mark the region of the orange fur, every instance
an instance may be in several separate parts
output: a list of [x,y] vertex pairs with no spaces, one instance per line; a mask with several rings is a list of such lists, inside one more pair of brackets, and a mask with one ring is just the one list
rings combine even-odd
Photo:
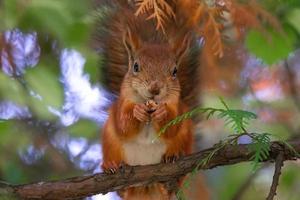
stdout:
[[[193,124],[191,120],[187,120],[182,123],[175,125],[172,126],[167,129],[165,133],[163,133],[161,137],[162,137],[167,144],[167,148],[166,155],[168,156],[175,155],[177,156],[189,154],[192,152],[193,140]],[[154,126],[157,132],[159,132],[164,125],[168,122],[175,118],[176,116],[180,115],[185,111],[187,111],[187,107],[185,105],[176,103],[168,103],[167,106],[168,114],[166,119],[158,123],[154,122]]]
[[[143,123],[137,121],[132,114],[134,104],[130,103],[126,100],[121,98],[111,107],[109,118],[104,127],[102,140],[103,148],[103,168],[107,169],[111,167],[118,168],[122,163],[126,163],[126,158],[124,155],[124,150],[122,147],[123,143],[135,137],[143,125]],[[162,141],[166,144],[166,150],[164,154],[167,157],[185,155],[191,153],[193,139],[192,135],[193,129],[193,124],[191,120],[187,120],[182,123],[174,126],[167,130],[166,133],[161,136]],[[148,200],[168,200],[171,196],[164,187],[163,184],[155,184],[145,187],[135,187],[127,189],[123,194],[123,200],[129,200],[139,199]],[[167,117],[164,121],[159,123],[155,122],[152,122],[157,132],[157,134],[164,124],[183,112],[184,106],[180,103],[176,108],[176,104],[168,104],[167,109]]]
[[123,198],[125,200],[169,200],[170,198],[170,196],[168,192],[164,187],[163,184],[155,184],[153,185],[152,185],[144,187],[134,187],[130,188],[126,191],[125,192]]
[[[198,81],[197,77],[198,67],[196,57],[198,52],[194,35],[188,29],[183,29],[175,36],[165,35],[158,31],[150,20],[136,17],[125,8],[122,14],[122,21],[114,21],[110,25],[109,32],[111,36],[105,42],[105,56],[107,63],[106,67],[108,83],[119,92],[119,97],[110,109],[108,119],[104,127],[102,136],[103,156],[103,162],[102,167],[105,171],[114,173],[122,163],[130,165],[140,165],[155,164],[161,162],[172,162],[180,156],[192,153],[194,123],[189,119],[167,129],[165,133],[158,137],[158,133],[166,123],[187,111],[189,107],[194,105],[197,98],[191,94],[196,92]],[[167,191],[163,183],[155,183],[150,185],[141,187],[133,187],[126,189],[121,193],[124,200],[169,200],[174,194]],[[149,107],[149,101],[154,102],[153,109]]]

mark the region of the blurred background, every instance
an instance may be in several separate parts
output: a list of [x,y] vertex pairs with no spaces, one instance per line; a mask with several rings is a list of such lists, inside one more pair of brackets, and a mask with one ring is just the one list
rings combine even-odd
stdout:
[[[99,172],[102,160],[101,145],[101,128],[107,116],[106,109],[116,97],[100,85],[101,49],[93,48],[91,35],[95,30],[95,22],[101,20],[108,8],[101,6],[101,1],[95,0],[84,1],[80,0],[0,0],[0,22],[1,26],[0,49],[0,180],[15,184],[21,184],[38,181],[54,180]],[[258,119],[252,122],[248,128],[248,132],[267,132],[282,138],[300,137],[300,52],[299,48],[300,36],[300,2],[296,0],[263,0],[258,3],[268,11],[267,18],[274,20],[269,14],[276,16],[279,27],[274,26],[252,29],[237,26],[230,24],[231,20],[225,26],[226,43],[223,57],[219,59],[207,55],[208,51],[203,51],[203,55],[200,59],[202,72],[199,98],[203,107],[223,107],[217,96],[222,96],[231,108],[237,108],[252,111],[258,115]],[[265,199],[272,181],[273,171],[273,164],[262,164],[257,171],[253,172],[251,163],[242,163],[236,165],[216,168],[204,172],[205,178],[210,189],[214,200],[243,199],[241,200]],[[233,133],[224,124],[224,120],[213,118],[207,121],[203,120],[197,126],[195,150],[206,148]],[[300,190],[300,161],[285,162],[276,198],[282,200],[299,200]],[[118,199],[115,193],[87,198],[92,200]],[[241,19],[247,17],[247,7],[240,7]],[[264,26],[263,18],[258,17],[262,27]]]

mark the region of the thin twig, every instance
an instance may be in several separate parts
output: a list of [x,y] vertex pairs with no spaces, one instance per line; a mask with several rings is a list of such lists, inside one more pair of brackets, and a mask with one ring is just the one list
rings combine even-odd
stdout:
[[267,200],[273,200],[275,195],[276,195],[276,192],[279,181],[279,178],[281,174],[281,169],[284,163],[284,154],[281,150],[280,152],[277,156],[275,165],[275,169],[273,177],[273,179],[269,194],[267,198]]

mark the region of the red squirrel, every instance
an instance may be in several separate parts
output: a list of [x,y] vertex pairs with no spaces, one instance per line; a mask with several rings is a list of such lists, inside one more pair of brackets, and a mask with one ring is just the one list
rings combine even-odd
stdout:
[[[122,164],[133,165],[145,165],[163,162],[173,162],[182,155],[186,155],[192,153],[194,125],[191,118],[169,128],[159,138],[158,133],[166,123],[195,106],[199,94],[198,65],[199,49],[197,41],[191,29],[185,26],[184,22],[178,23],[174,18],[165,24],[165,31],[157,30],[155,21],[147,19],[147,16],[134,16],[136,7],[122,3],[113,6],[113,14],[104,26],[101,42],[104,58],[104,74],[108,88],[117,93],[118,97],[109,110],[109,116],[102,131],[103,167],[104,171],[114,173]],[[175,194],[170,194],[162,184],[157,183],[146,187],[132,187],[122,192],[122,198],[126,200],[142,199],[147,200],[168,200]]]

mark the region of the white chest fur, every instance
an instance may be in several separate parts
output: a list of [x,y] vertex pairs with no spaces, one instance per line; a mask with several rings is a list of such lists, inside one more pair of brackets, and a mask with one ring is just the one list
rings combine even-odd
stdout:
[[166,145],[158,138],[156,133],[155,130],[151,124],[147,125],[144,126],[144,127],[138,135],[134,138],[123,145],[125,155],[125,159],[128,165],[145,165],[158,163],[160,162],[162,157],[166,150]]

